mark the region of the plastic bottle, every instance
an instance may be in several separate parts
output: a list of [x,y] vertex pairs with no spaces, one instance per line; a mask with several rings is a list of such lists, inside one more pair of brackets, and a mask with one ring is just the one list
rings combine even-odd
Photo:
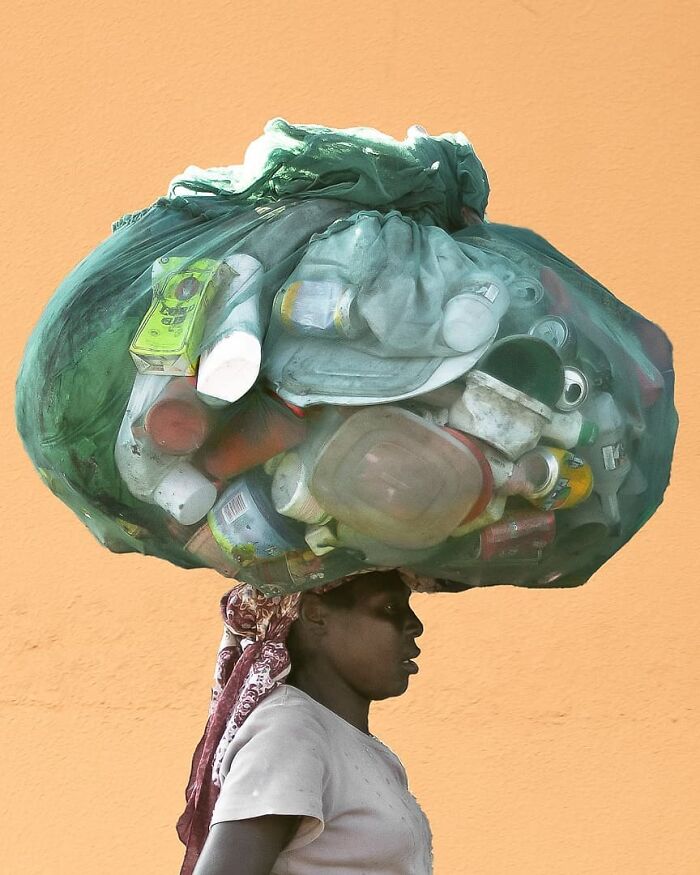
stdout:
[[143,418],[143,431],[163,452],[173,455],[189,455],[201,447],[209,435],[213,422],[212,413],[197,395],[193,377],[175,377],[167,385],[156,401],[148,410]]
[[324,337],[333,337],[353,339],[367,331],[367,323],[358,311],[357,293],[356,289],[335,281],[295,280],[279,290],[273,302],[273,313],[277,315],[285,329],[300,336]]
[[281,514],[310,524],[322,524],[328,522],[331,518],[311,494],[309,490],[309,465],[300,452],[291,451],[286,454],[274,471],[271,489],[272,500],[276,510]]
[[494,276],[486,274],[470,277],[467,285],[445,304],[442,325],[442,333],[444,344],[459,352],[469,352],[481,346],[495,336],[498,330],[500,320],[510,306],[510,295],[505,285]]
[[272,393],[260,391],[252,393],[240,402],[240,407],[232,409],[230,416],[208,443],[203,452],[203,465],[205,470],[215,478],[228,479],[265,462],[300,443],[306,435],[307,429],[303,412],[293,409]]
[[620,524],[620,513],[617,493],[630,471],[631,462],[626,453],[625,440],[625,420],[611,395],[606,392],[601,392],[590,397],[581,408],[586,417],[598,425],[598,437],[594,444],[580,449],[580,454],[591,465],[594,481],[594,491],[599,495],[603,509],[610,524],[615,525]]
[[260,297],[263,281],[263,271],[261,263],[251,256],[241,253],[226,257],[224,264],[232,270],[233,278],[218,294],[208,311],[197,377],[197,387],[204,401],[216,405],[216,400],[231,403],[242,397],[254,384],[259,374],[261,362],[261,343],[263,335],[260,313]]
[[190,525],[202,519],[212,507],[217,497],[216,486],[182,456],[166,454],[152,442],[147,435],[134,434],[131,427],[155,402],[169,383],[170,377],[154,374],[139,374],[136,377],[115,444],[115,461],[120,474],[132,495],[145,502],[160,506],[183,525]]
[[580,411],[564,412],[553,411],[551,420],[544,425],[541,432],[541,437],[547,439],[564,448],[568,449],[578,446],[586,446],[594,443],[597,437],[598,430],[595,423],[584,419]]

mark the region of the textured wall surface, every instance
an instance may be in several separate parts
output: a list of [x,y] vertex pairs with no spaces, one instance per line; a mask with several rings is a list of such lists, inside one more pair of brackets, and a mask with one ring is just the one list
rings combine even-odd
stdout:
[[502,587],[456,595],[413,596],[414,607],[425,623],[420,671],[403,697],[373,707],[370,728],[400,754],[434,831],[436,875],[696,875],[700,870],[698,739],[697,437],[698,301],[697,285],[698,123],[698,7],[694,2],[503,0],[488,2],[337,2],[92,2],[23,0],[5,17],[3,131],[4,366],[2,370],[3,548],[0,725],[2,871],[14,875],[176,873],[182,854],[175,834],[191,753],[203,727],[213,660],[220,633],[217,602],[227,585],[213,573],[180,571],[154,559],[109,554],[44,487],[23,452],[12,421],[13,384],[26,337],[59,280],[105,235],[115,217],[151,203],[184,166],[235,163],[269,117],[342,126],[368,124],[402,137],[408,124],[420,123],[433,133],[461,129],[472,139],[493,183],[489,218],[536,229],[640,312],[663,326],[675,344],[678,406],[682,421],[671,487],[663,507],[637,537],[582,589],[538,592]]

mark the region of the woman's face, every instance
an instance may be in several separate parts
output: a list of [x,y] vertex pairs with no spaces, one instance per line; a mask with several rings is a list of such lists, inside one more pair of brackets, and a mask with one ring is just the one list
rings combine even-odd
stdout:
[[409,661],[421,653],[414,640],[423,633],[423,625],[409,606],[410,589],[401,579],[396,571],[364,573],[345,585],[355,587],[355,605],[349,609],[331,609],[328,618],[328,629],[324,644],[325,655],[333,664],[335,669],[358,694],[370,700],[380,700],[400,695],[406,691],[410,676],[418,671],[417,665]]

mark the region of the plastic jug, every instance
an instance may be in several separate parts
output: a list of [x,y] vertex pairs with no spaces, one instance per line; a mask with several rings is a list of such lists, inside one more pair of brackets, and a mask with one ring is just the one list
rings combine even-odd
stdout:
[[400,408],[389,405],[354,412],[323,441],[311,472],[310,491],[325,510],[341,522],[390,546],[417,549],[431,546],[445,539],[492,487],[487,464],[475,442],[470,446],[442,429]]
[[147,434],[132,430],[132,426],[152,407],[170,381],[170,377],[154,374],[139,374],[136,377],[115,444],[115,461],[120,474],[132,495],[145,502],[160,506],[179,522],[185,525],[193,524],[203,518],[215,502],[217,495],[217,487],[181,455],[169,455],[154,444]]

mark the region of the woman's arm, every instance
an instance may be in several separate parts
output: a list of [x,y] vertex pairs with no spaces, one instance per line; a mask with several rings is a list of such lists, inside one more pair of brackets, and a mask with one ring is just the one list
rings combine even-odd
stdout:
[[192,875],[269,875],[280,853],[293,837],[299,824],[300,817],[296,815],[267,815],[241,820],[218,822],[211,827],[203,849]]

